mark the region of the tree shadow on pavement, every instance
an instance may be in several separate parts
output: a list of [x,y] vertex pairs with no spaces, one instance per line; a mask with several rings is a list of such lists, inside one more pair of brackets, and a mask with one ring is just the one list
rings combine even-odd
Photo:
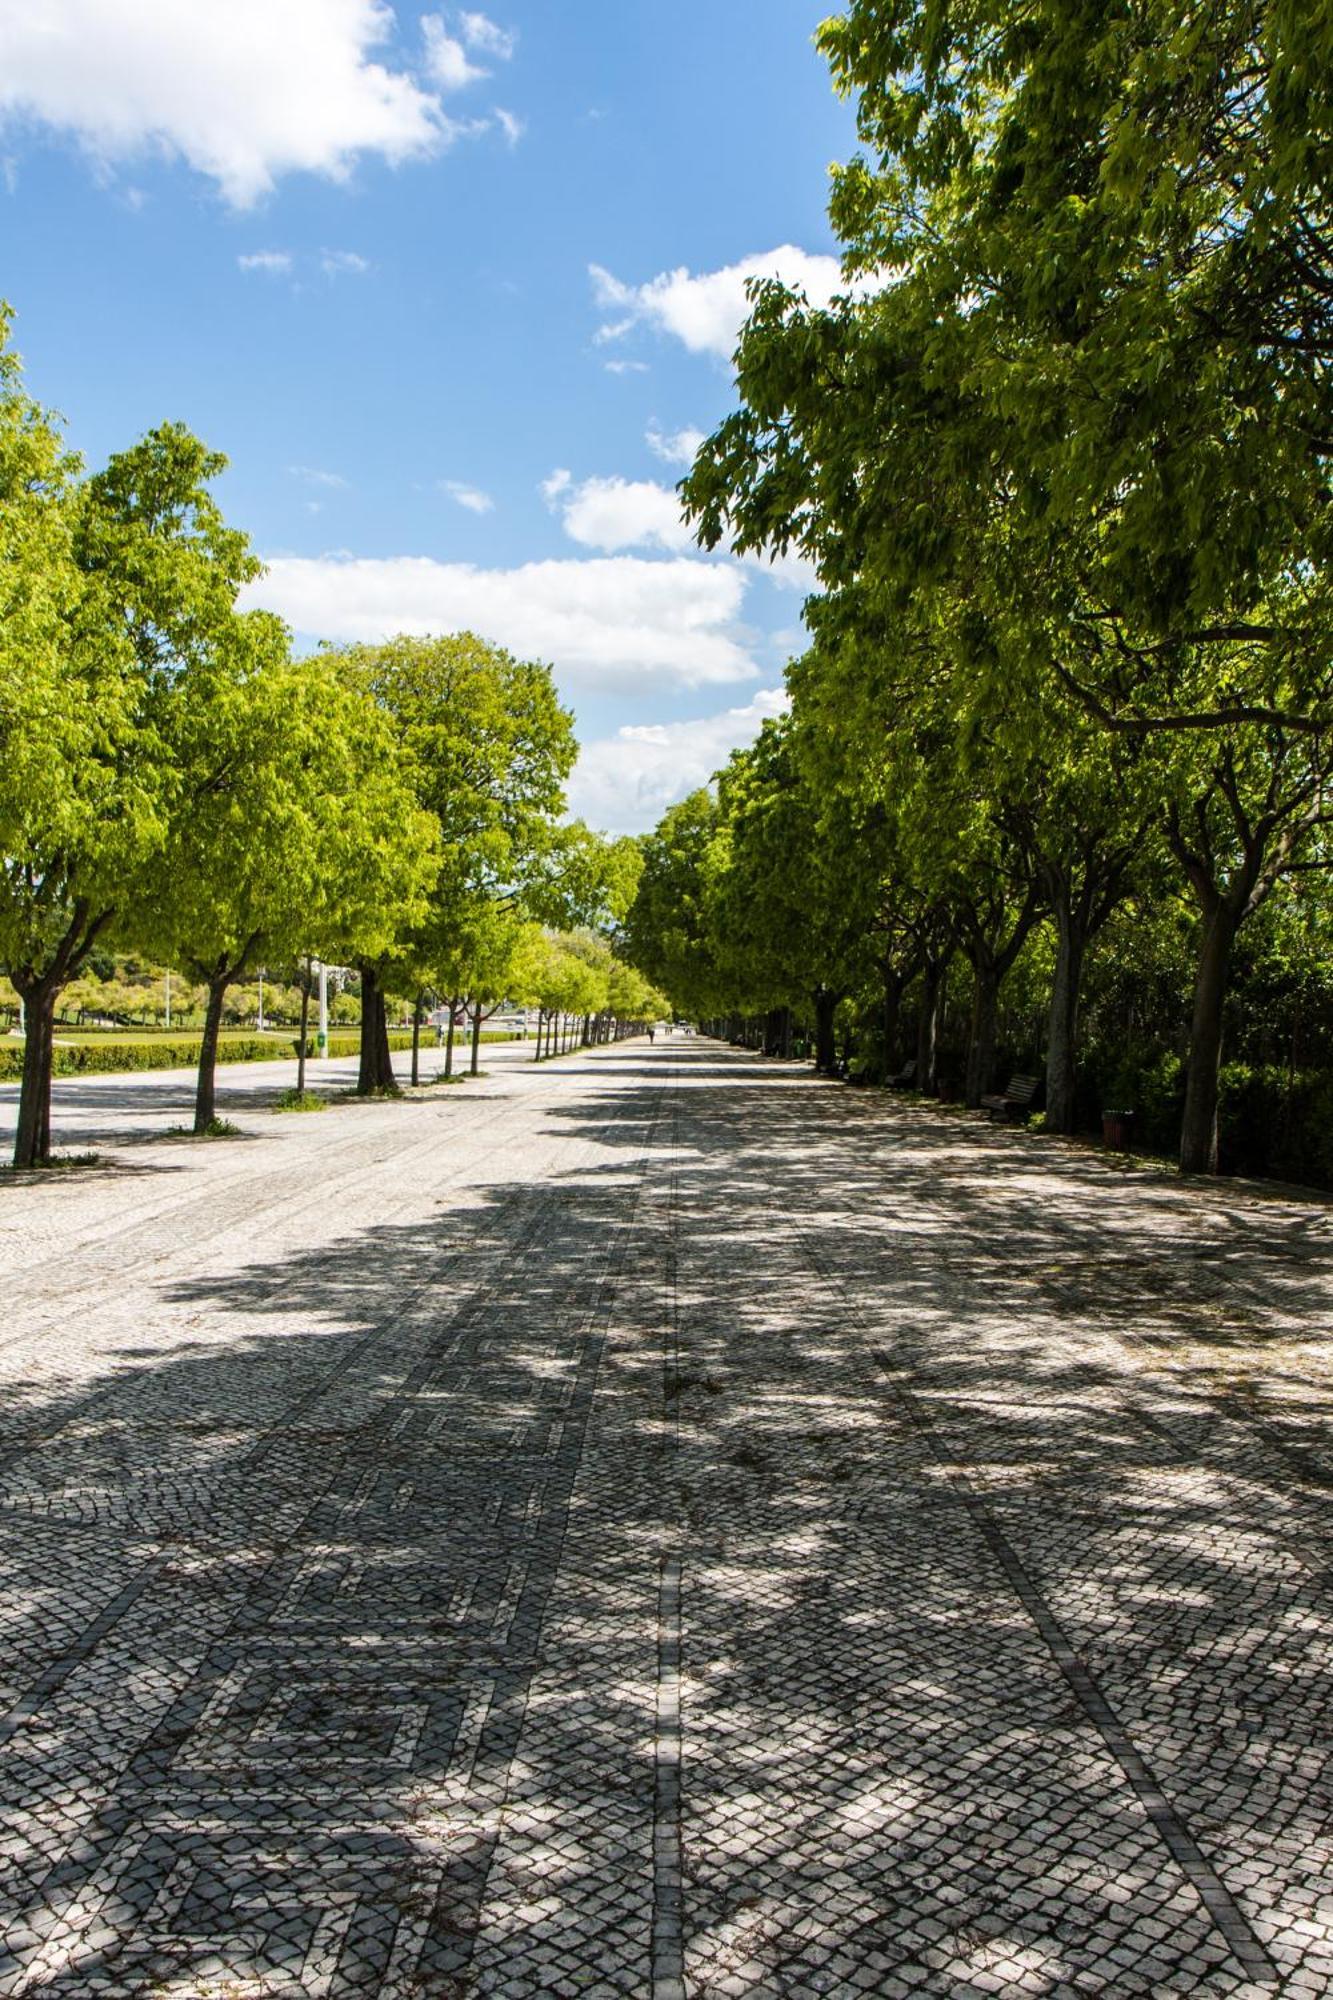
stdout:
[[[541,1181],[487,1187],[429,1229],[388,1227],[163,1290],[172,1348],[125,1348],[93,1393],[33,1403],[43,1450],[0,1461],[5,1597],[12,1610],[6,1757],[18,1835],[0,1855],[0,1992],[392,1995],[645,1993],[672,1953],[663,1852],[684,1854],[683,1972],[689,1994],[1243,1992],[1246,1924],[1296,1925],[1330,1797],[1309,1743],[1326,1690],[1328,1608],[1311,1493],[1245,1411],[1218,1416],[1212,1356],[1234,1363],[1241,1307],[1264,1337],[1327,1310],[1330,1246],[1299,1218],[1134,1185],[914,1110],[859,1108],[790,1069],[671,1045],[543,1113],[591,1162]],[[661,1780],[677,1749],[663,1687],[678,1617],[683,1721],[680,1802]],[[1043,1607],[1113,1720],[1110,1727],[1054,1652]],[[1293,1431],[1320,1452],[1330,1403],[1317,1388]],[[1115,1730],[1131,1739],[1166,1804],[1150,1811]],[[1206,1869],[1192,1876],[1166,1827],[1183,1828]],[[1230,1335],[1198,1309],[1220,1299]]]

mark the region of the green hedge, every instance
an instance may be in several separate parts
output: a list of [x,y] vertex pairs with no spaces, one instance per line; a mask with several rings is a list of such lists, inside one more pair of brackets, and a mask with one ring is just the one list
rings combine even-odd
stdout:
[[[56,1044],[53,1069],[56,1075],[105,1074],[175,1068],[195,1068],[199,1061],[200,1041],[199,1037],[138,1042]],[[298,1037],[224,1037],[219,1046],[219,1063],[284,1060],[295,1060]],[[16,1041],[0,1047],[0,1079],[15,1079],[22,1075],[23,1045]],[[359,1054],[359,1031],[330,1035],[328,1053],[335,1058]],[[389,1036],[391,1050],[410,1049],[411,1034],[396,1033]]]
[[1226,1063],[1222,1072],[1222,1098],[1219,1125],[1219,1162],[1223,1171],[1281,1179],[1326,1188],[1333,1186],[1333,1075],[1326,1071],[1289,1072],[1282,1067]]
[[[1325,1070],[1290,1071],[1280,1066],[1231,1061],[1222,1065],[1219,1116],[1219,1163],[1222,1173],[1275,1178],[1323,1188],[1333,1187],[1333,1072]],[[1096,1130],[1103,1109],[1134,1109],[1133,1146],[1172,1159],[1178,1150],[1186,1081],[1186,1067],[1179,1054],[1133,1043],[1114,1051],[1094,1046],[1085,1051],[1080,1080],[1080,1121],[1084,1129]]]

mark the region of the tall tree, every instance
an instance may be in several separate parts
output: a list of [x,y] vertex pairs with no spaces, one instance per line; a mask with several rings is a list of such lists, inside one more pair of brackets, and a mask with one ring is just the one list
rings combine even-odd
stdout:
[[833,1022],[837,1001],[867,969],[877,887],[866,865],[875,852],[872,841],[850,838],[845,818],[834,833],[833,801],[821,798],[803,769],[797,722],[790,716],[765,722],[753,747],[734,753],[718,780],[719,829],[708,908],[719,969],[745,1011],[797,1008],[816,1017],[816,1066],[829,1073],[834,1069]]
[[706,1018],[726,1005],[726,993],[719,976],[708,910],[710,851],[719,823],[715,797],[702,787],[668,810],[652,833],[642,838],[643,868],[624,926],[625,957],[654,985],[667,994],[680,1012]]
[[[1333,618],[1327,492],[1333,421],[1328,154],[1333,108],[1326,71],[1333,27],[1278,0],[1231,0],[1206,10],[1160,0],[1114,11],[990,0],[965,8],[923,0],[858,0],[820,32],[840,87],[856,95],[864,154],[835,176],[832,215],[844,246],[849,296],[823,313],[778,286],[761,287],[737,357],[743,408],[708,441],[686,489],[706,539],[800,545],[819,562],[827,620],[864,621],[863,598],[946,628],[949,648],[971,677],[967,715],[998,718],[1025,686],[1041,710],[1071,692],[1106,730],[1132,739],[1198,733],[1227,739],[1205,765],[1188,756],[1163,788],[1159,823],[1188,871],[1173,821],[1230,808],[1231,835],[1257,879],[1308,858],[1321,812],[1274,732],[1317,738],[1316,770],[1333,717]],[[1217,1060],[1208,1002],[1197,1011],[1182,1165],[1207,1167],[1216,1117]],[[1234,927],[1207,919],[1199,990],[1211,996]],[[1231,765],[1251,774],[1242,810],[1228,798]]]
[[258,965],[312,951],[323,957],[387,951],[420,911],[436,865],[433,821],[415,805],[386,719],[364,692],[337,676],[328,657],[290,660],[287,633],[274,618],[258,612],[236,617],[227,645],[183,668],[163,709],[163,734],[179,787],[165,838],[142,888],[140,923],[152,949],[202,983],[207,994],[193,1129],[203,1134],[213,1122],[218,1039],[226,990]]
[[[59,995],[132,904],[145,865],[162,844],[179,781],[161,738],[162,710],[174,679],[188,662],[207,660],[232,629],[236,592],[258,569],[242,535],[226,526],[207,487],[225,463],[180,426],[165,425],[86,480],[67,462],[29,483],[29,506],[54,510],[44,531],[62,545],[50,588],[41,603],[41,637],[28,656],[42,662],[49,698],[24,702],[5,721],[4,871],[0,883],[0,959],[24,1001],[29,1027],[14,1157],[18,1165],[34,1165],[49,1156],[53,1019]],[[28,414],[27,450],[40,450],[41,424]],[[12,796],[24,773],[41,775],[23,800]],[[25,430],[21,398],[4,428]]]
[[[576,755],[571,716],[558,701],[548,666],[521,660],[471,633],[442,637],[399,637],[379,647],[356,647],[333,655],[340,668],[365,687],[391,723],[417,804],[435,821],[439,864],[424,912],[403,941],[402,950],[416,966],[431,968],[447,964],[481,899],[493,898],[519,905],[537,877],[556,836],[556,818],[565,803],[563,787]],[[396,976],[388,958],[370,953],[360,959],[364,1009],[359,1089],[394,1088],[384,1014],[384,980]]]

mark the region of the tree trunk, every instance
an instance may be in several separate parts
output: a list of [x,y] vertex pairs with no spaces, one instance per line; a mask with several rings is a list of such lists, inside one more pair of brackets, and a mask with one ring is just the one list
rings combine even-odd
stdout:
[[297,1094],[304,1095],[306,1084],[307,1041],[310,1001],[310,990],[312,974],[308,960],[301,986],[301,1007],[299,1031]]
[[473,1011],[472,1022],[470,1073],[475,1078],[479,1072],[479,1053],[482,1018],[482,1004],[478,1000]]
[[973,961],[974,987],[971,1026],[965,1081],[965,1103],[976,1109],[983,1095],[989,1090],[994,1067],[998,1027],[998,998],[1000,979],[997,969],[992,965]]
[[452,996],[448,1002],[449,1016],[446,1040],[446,1050],[444,1076],[449,1079],[453,1073],[454,1044],[455,1036],[455,1016],[460,996]]
[[198,1068],[193,1130],[195,1136],[205,1135],[215,1120],[216,1066],[222,1007],[231,976],[228,971],[213,975],[207,983],[208,994]]
[[902,996],[906,984],[902,973],[895,967],[886,966],[882,968],[883,988],[882,1035],[882,1054],[883,1074],[886,1081],[894,1072],[898,1041]]
[[415,997],[413,1008],[411,1058],[411,1085],[414,1089],[420,1085],[419,1060],[420,1038],[424,1001],[424,993],[418,992]]
[[81,971],[97,939],[114,915],[114,908],[92,915],[81,897],[75,903],[69,923],[40,975],[10,967],[10,980],[23,1004],[25,1016],[24,1058],[13,1162],[17,1168],[44,1164],[51,1156],[51,1127],[50,1102],[54,1046],[54,1013],[59,994]]
[[54,1013],[60,987],[53,983],[27,982],[17,988],[24,1003],[25,1031],[22,1080],[13,1162],[16,1168],[36,1167],[49,1161],[51,1151],[50,1114]]
[[369,1095],[381,1091],[393,1093],[397,1090],[389,1048],[385,997],[376,968],[364,963],[361,968],[362,1008],[361,1041],[357,1088],[357,1094]]
[[1226,899],[1219,899],[1207,916],[1195,983],[1187,1082],[1180,1146],[1180,1167],[1183,1172],[1215,1174],[1218,1166],[1218,1108],[1224,1008],[1237,921]]
[[835,1074],[836,1060],[834,1037],[834,1018],[838,997],[828,989],[820,988],[815,995],[816,1035],[815,1069],[817,1073],[831,1076]]
[[1076,1126],[1077,1028],[1082,974],[1088,938],[1087,926],[1066,892],[1053,899],[1057,934],[1057,949],[1049,1017],[1046,1074],[1046,1129],[1072,1135]]
[[918,1005],[915,1083],[916,1090],[924,1094],[931,1094],[936,1090],[938,1078],[938,1037],[944,989],[944,966],[938,962],[928,962],[923,969]]

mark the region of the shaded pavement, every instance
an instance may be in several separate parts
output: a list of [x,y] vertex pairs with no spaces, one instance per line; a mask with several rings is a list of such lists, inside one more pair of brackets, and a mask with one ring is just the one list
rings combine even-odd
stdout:
[[456,1092],[287,1120],[253,1112],[242,1143],[139,1142],[90,1173],[1,1186],[0,1569],[7,1643],[0,1665],[7,1810],[0,1847],[0,1994],[327,1996],[1195,1994],[1333,1993],[1329,1299],[1333,1257],[1326,1206],[1174,1181],[951,1114],[864,1097],[711,1044],[671,1040],[504,1070]]

